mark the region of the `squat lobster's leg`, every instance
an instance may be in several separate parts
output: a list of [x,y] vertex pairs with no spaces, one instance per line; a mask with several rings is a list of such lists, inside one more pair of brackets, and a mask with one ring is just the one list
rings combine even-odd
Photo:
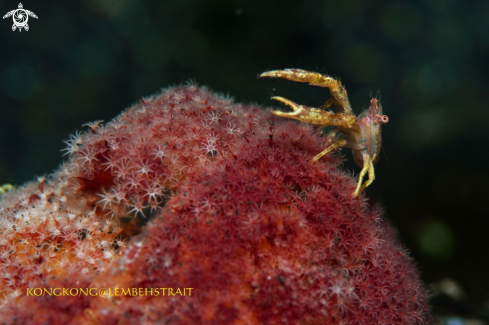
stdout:
[[326,109],[330,107],[331,105],[335,104],[336,107],[337,103],[337,102],[335,98],[330,98],[332,99],[327,100],[324,104],[317,108],[320,109]]
[[[367,187],[375,180],[375,176],[373,164],[373,161],[375,161],[376,155],[374,155],[371,159],[368,154],[364,153],[363,154],[363,167],[361,171],[356,189],[353,195],[353,198],[357,197],[359,193]],[[368,171],[368,179],[362,186],[362,182],[363,178]]]
[[346,89],[342,86],[340,81],[328,76],[313,72],[297,69],[286,69],[284,70],[275,70],[262,73],[259,77],[281,78],[297,82],[307,82],[311,85],[330,88],[329,89],[332,95],[338,104],[343,108],[343,112],[350,115],[353,115],[352,109],[348,99]]
[[315,162],[328,153],[337,148],[345,146],[347,144],[347,140],[343,139],[342,139],[338,141],[329,146],[329,147],[317,155],[311,160],[314,162]]
[[272,111],[272,113],[279,116],[291,118],[299,120],[310,124],[323,125],[330,125],[340,127],[347,129],[352,129],[354,124],[356,120],[355,116],[343,113],[334,113],[322,110],[315,108],[311,108],[307,106],[303,105],[299,105],[285,98],[277,96],[270,98],[281,102],[292,108],[294,112],[292,113],[287,113],[279,111]]

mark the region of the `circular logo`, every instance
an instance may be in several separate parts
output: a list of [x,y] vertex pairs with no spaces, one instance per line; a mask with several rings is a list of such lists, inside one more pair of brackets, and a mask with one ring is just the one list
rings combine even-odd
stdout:
[[25,10],[21,9],[17,9],[14,14],[13,16],[13,20],[15,25],[20,28],[24,27],[27,23],[28,19],[28,16]]

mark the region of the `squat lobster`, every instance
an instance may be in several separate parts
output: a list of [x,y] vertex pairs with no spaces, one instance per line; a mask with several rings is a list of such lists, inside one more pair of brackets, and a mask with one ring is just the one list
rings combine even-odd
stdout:
[[[368,110],[363,111],[360,115],[355,116],[348,99],[346,90],[339,81],[329,76],[298,69],[287,69],[264,72],[259,77],[281,78],[298,82],[307,82],[311,85],[329,88],[333,97],[319,108],[329,108],[333,103],[339,112],[335,113],[319,109],[297,104],[283,97],[275,96],[271,99],[279,101],[292,108],[294,112],[288,113],[277,111],[271,111],[276,115],[296,119],[311,124],[337,126],[328,136],[329,147],[316,156],[311,160],[314,162],[333,150],[342,147],[352,148],[355,163],[362,168],[353,197],[357,197],[359,193],[371,184],[375,178],[373,166],[377,161],[381,147],[381,124],[387,123],[389,119],[386,115],[382,115],[382,108],[378,98],[372,98]],[[336,133],[340,135],[341,139],[333,143],[331,139],[335,137]],[[363,178],[368,171],[368,180],[362,185]]]

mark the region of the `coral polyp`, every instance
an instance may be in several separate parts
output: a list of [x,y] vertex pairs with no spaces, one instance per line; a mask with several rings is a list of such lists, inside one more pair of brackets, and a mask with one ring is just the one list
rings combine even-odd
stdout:
[[[386,224],[379,208],[368,204],[363,193],[352,199],[357,181],[340,168],[341,158],[328,154],[317,164],[310,160],[325,146],[319,131],[312,126],[278,118],[257,106],[236,104],[229,98],[214,94],[202,87],[187,86],[170,88],[133,106],[107,124],[92,123],[86,132],[73,135],[67,150],[70,158],[54,174],[3,195],[1,205],[1,260],[3,293],[5,300],[0,319],[7,324],[49,323],[56,324],[324,324],[430,324],[427,293],[409,256],[396,240],[393,229]],[[86,288],[135,289],[136,294],[101,296],[70,295],[65,297],[27,295],[27,288]]]

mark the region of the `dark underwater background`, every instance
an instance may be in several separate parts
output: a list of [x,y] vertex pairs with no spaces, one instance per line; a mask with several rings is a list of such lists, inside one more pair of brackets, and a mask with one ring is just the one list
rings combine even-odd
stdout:
[[[368,107],[371,92],[375,95],[379,89],[384,111],[391,121],[383,127],[383,152],[376,168],[376,180],[367,190],[370,201],[383,205],[386,217],[398,229],[400,238],[417,263],[423,280],[432,287],[434,312],[444,324],[482,324],[489,319],[489,1],[438,0],[405,1],[322,0],[292,1],[288,0],[204,1],[85,0],[81,1],[24,1],[23,6],[37,15],[39,19],[29,18],[29,31],[12,32],[12,17],[0,20],[0,183],[18,185],[54,170],[62,161],[63,141],[87,122],[97,120],[109,121],[125,108],[162,88],[192,80],[217,92],[228,93],[238,102],[253,102],[268,107],[281,107],[269,99],[272,95],[284,96],[298,103],[318,107],[331,97],[327,89],[279,80],[257,80],[258,74],[272,69],[299,68],[328,74],[340,78],[347,89],[352,106],[357,114]],[[343,148],[344,167],[356,175],[361,170],[353,163],[350,150]],[[0,0],[0,15],[17,8],[18,2]]]

